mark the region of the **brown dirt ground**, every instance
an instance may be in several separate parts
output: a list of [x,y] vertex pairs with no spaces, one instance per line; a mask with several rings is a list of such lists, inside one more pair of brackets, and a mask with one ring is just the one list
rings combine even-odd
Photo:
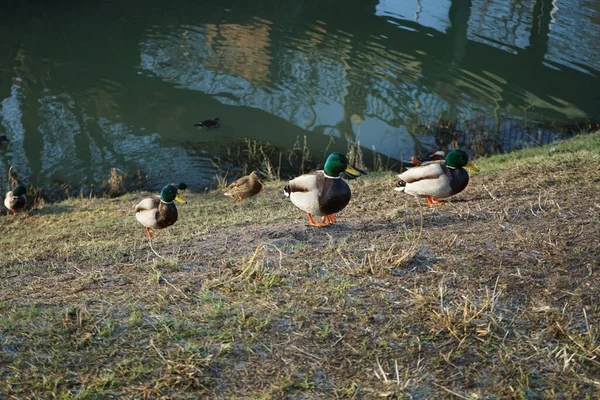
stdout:
[[[536,165],[473,175],[469,187],[444,206],[432,207],[394,190],[395,176],[389,173],[352,181],[353,201],[338,217],[338,224],[324,228],[309,227],[305,216],[282,197],[279,186],[269,185],[260,196],[236,206],[238,211],[253,213],[261,206],[259,218],[229,224],[225,214],[222,222],[196,226],[181,206],[182,220],[168,233],[160,232],[154,246],[167,260],[158,262],[135,226],[136,242],[121,252],[97,259],[90,253],[49,252],[18,272],[4,274],[0,301],[14,309],[16,303],[42,305],[61,314],[68,305],[87,310],[94,324],[107,312],[121,327],[107,339],[86,339],[108,350],[67,347],[71,356],[63,356],[73,372],[56,385],[58,391],[85,386],[86,379],[133,357],[143,357],[156,371],[139,373],[117,372],[112,385],[99,396],[187,398],[198,396],[226,398],[563,398],[595,397],[599,388],[598,335],[600,283],[600,173],[575,155],[571,165],[554,168]],[[185,322],[187,329],[169,325],[164,336],[154,336],[150,320],[159,316]],[[147,314],[145,331],[136,331],[126,323],[132,304]],[[18,379],[0,364],[0,373],[13,384],[2,387],[6,395],[19,397]],[[202,358],[180,351],[193,339],[202,342]],[[221,207],[230,200],[210,194],[189,196],[198,203],[207,199]],[[40,370],[54,361],[41,361],[32,353],[23,360]],[[148,283],[148,264],[163,274],[157,285]],[[6,351],[15,333],[0,333]],[[112,233],[129,238],[130,230],[117,226]],[[74,337],[85,333],[84,324],[74,328]],[[17,355],[4,356],[5,366],[16,361]],[[15,227],[4,225],[3,235]]]

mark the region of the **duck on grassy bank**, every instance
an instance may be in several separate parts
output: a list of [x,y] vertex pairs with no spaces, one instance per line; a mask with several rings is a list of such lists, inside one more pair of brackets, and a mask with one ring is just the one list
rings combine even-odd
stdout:
[[[339,177],[344,172],[354,177],[361,176],[360,172],[350,165],[346,157],[340,153],[331,153],[327,159],[323,169],[302,175],[290,181],[284,189],[284,193],[292,202],[295,206],[307,213],[310,225],[319,227],[328,225],[336,222],[334,214],[339,212],[345,208],[351,199],[351,190],[347,183]],[[322,216],[322,222],[314,221],[313,216]]]
[[410,159],[410,161],[406,163],[408,167],[413,166],[418,166],[425,162],[436,161],[445,159],[445,152],[441,150],[433,150],[428,152],[425,157],[418,157],[414,154]]
[[146,227],[146,233],[150,240],[155,238],[149,229],[162,229],[172,225],[178,220],[178,211],[173,201],[185,202],[178,194],[178,188],[173,185],[167,185],[162,189],[160,197],[152,197],[146,198],[141,201],[135,206],[136,218],[142,225]]
[[6,193],[4,204],[7,209],[11,211],[14,215],[18,214],[17,210],[24,208],[26,204],[26,187],[19,185],[14,189]]
[[475,172],[479,170],[469,162],[468,156],[463,150],[452,150],[445,158],[445,160],[431,161],[410,169],[398,175],[399,181],[394,189],[418,197],[425,197],[429,205],[437,205],[445,203],[441,200],[459,193],[467,187],[469,180],[469,175],[465,168]]
[[235,198],[237,202],[243,201],[243,199],[255,196],[263,189],[263,184],[257,172],[253,171],[251,174],[242,177],[238,179],[229,185],[225,190],[224,195]]

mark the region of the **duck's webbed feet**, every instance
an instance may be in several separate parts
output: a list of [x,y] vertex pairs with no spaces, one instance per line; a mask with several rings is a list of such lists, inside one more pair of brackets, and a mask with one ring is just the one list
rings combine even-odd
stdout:
[[441,205],[446,204],[446,201],[438,200],[435,199],[429,196],[426,197],[426,198],[428,205]]
[[[328,225],[328,223],[318,222],[316,222],[313,218],[312,214],[308,213],[307,214],[309,221],[309,223],[313,226],[319,227],[323,227]],[[323,218],[325,218],[324,216]]]
[[335,214],[330,214],[322,217],[322,222],[327,224],[331,224],[336,223],[336,219],[334,215]]

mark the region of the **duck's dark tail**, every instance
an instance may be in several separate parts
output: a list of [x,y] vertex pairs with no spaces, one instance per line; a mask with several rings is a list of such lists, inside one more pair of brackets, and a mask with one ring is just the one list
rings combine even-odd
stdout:
[[289,185],[286,185],[284,188],[284,193],[286,197],[290,197],[291,191]]
[[396,188],[395,186],[394,190],[398,191],[402,191],[401,192],[405,190],[406,182],[402,180],[399,180],[396,184]]

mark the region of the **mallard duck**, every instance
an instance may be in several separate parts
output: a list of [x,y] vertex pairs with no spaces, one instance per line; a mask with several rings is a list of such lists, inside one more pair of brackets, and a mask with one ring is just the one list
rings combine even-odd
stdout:
[[[290,181],[284,189],[284,193],[292,202],[296,206],[308,214],[309,223],[313,226],[324,226],[336,222],[334,214],[344,209],[351,199],[351,191],[347,183],[339,177],[342,171],[356,177],[362,174],[348,163],[347,157],[340,153],[331,153],[325,162],[324,169],[302,175]],[[312,216],[322,216],[322,222],[315,222]]]
[[226,189],[224,193],[225,196],[229,196],[238,199],[235,201],[239,202],[243,201],[243,199],[251,197],[259,193],[262,189],[263,185],[257,172],[253,171],[250,175],[244,176],[238,179],[229,185]]
[[216,117],[218,118],[212,119],[208,119],[194,124],[194,126],[202,127],[207,128],[216,128],[220,126],[221,125],[220,118]]
[[178,211],[173,201],[184,202],[177,192],[177,187],[173,185],[167,185],[162,189],[160,197],[153,197],[145,198],[135,206],[136,218],[140,223],[146,227],[146,233],[150,240],[154,238],[149,228],[158,229],[165,228],[174,224],[178,218]]
[[426,162],[432,161],[443,160],[445,159],[445,152],[440,150],[433,150],[429,152],[428,152],[426,156],[420,158],[416,156],[412,156],[410,159],[410,163],[414,166],[418,166],[423,163]]
[[423,163],[419,166],[412,168],[398,175],[400,179],[395,190],[404,192],[417,197],[426,197],[428,205],[439,204],[445,203],[439,200],[459,193],[467,187],[469,180],[469,174],[463,167],[473,171],[479,171],[476,167],[469,162],[468,156],[463,150],[453,150],[447,155],[443,161],[434,161]]
[[7,192],[4,202],[4,204],[15,216],[18,212],[16,211],[23,208],[26,204],[26,195],[25,197],[26,189],[24,186],[17,186],[14,190]]

